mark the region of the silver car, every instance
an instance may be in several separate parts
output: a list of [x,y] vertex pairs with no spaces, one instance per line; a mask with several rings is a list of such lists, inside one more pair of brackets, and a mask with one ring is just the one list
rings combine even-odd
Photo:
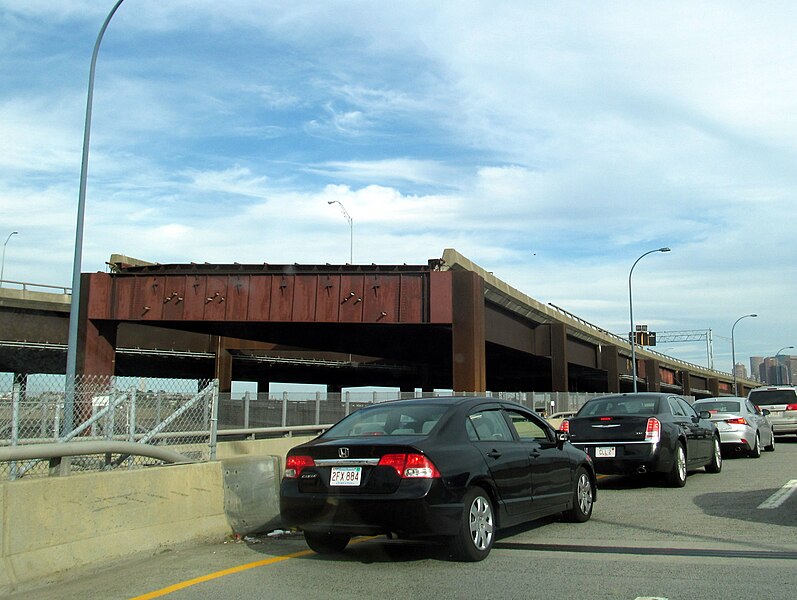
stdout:
[[754,458],[760,457],[762,448],[768,451],[775,451],[775,438],[772,424],[768,417],[769,410],[763,410],[744,397],[716,397],[697,400],[693,405],[696,411],[708,411],[719,432],[721,444],[724,450],[731,450],[740,451]]
[[755,388],[749,392],[748,397],[751,403],[763,409],[767,409],[776,435],[797,434],[797,387],[781,385],[782,386],[768,386]]

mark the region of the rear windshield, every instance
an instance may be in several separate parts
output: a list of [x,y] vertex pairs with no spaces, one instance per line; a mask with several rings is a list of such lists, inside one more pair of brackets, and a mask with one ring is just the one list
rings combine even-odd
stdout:
[[782,390],[754,390],[750,392],[748,398],[752,403],[760,406],[764,405],[790,404],[797,403],[797,391],[790,389]]
[[615,397],[599,398],[591,400],[585,404],[577,414],[577,416],[620,415],[626,414],[637,415],[650,415],[658,412],[658,398],[649,398],[629,396]]
[[419,405],[386,403],[386,404],[357,411],[330,428],[323,437],[377,436],[425,435],[430,432],[446,410],[446,406],[425,404]]
[[693,405],[697,411],[703,411],[727,413],[732,413],[739,412],[741,406],[739,401],[707,401],[705,402],[698,402]]

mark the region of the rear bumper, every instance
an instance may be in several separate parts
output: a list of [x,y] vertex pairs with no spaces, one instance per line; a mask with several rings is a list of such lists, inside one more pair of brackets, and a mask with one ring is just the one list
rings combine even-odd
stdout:
[[791,434],[797,434],[797,422],[773,422],[772,424],[773,430],[776,435]]
[[392,532],[407,537],[430,537],[451,536],[457,533],[462,517],[463,505],[445,492],[440,482],[417,481],[404,485],[395,493],[388,496],[381,494],[320,494],[300,492],[295,480],[283,480],[281,488],[280,509],[283,527],[296,527],[304,530],[348,533],[354,535],[374,535]]
[[740,427],[737,429],[719,430],[720,439],[721,445],[728,448],[733,447],[742,448],[746,450],[752,449],[756,435],[755,430],[749,427]]

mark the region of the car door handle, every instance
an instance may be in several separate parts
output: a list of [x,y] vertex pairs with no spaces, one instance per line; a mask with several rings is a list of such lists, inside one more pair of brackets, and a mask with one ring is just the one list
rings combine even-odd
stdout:
[[486,454],[488,457],[496,459],[501,457],[502,453],[498,452],[498,451],[494,449]]
[[529,453],[530,458],[534,458],[535,459],[537,458],[542,454],[539,452],[540,451],[535,449]]

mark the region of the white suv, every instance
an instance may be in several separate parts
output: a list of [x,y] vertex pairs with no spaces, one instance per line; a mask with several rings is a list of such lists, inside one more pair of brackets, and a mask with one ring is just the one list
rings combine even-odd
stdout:
[[772,424],[773,431],[776,435],[797,434],[797,386],[766,386],[755,388],[749,392],[748,398],[753,404],[769,411],[769,419]]

